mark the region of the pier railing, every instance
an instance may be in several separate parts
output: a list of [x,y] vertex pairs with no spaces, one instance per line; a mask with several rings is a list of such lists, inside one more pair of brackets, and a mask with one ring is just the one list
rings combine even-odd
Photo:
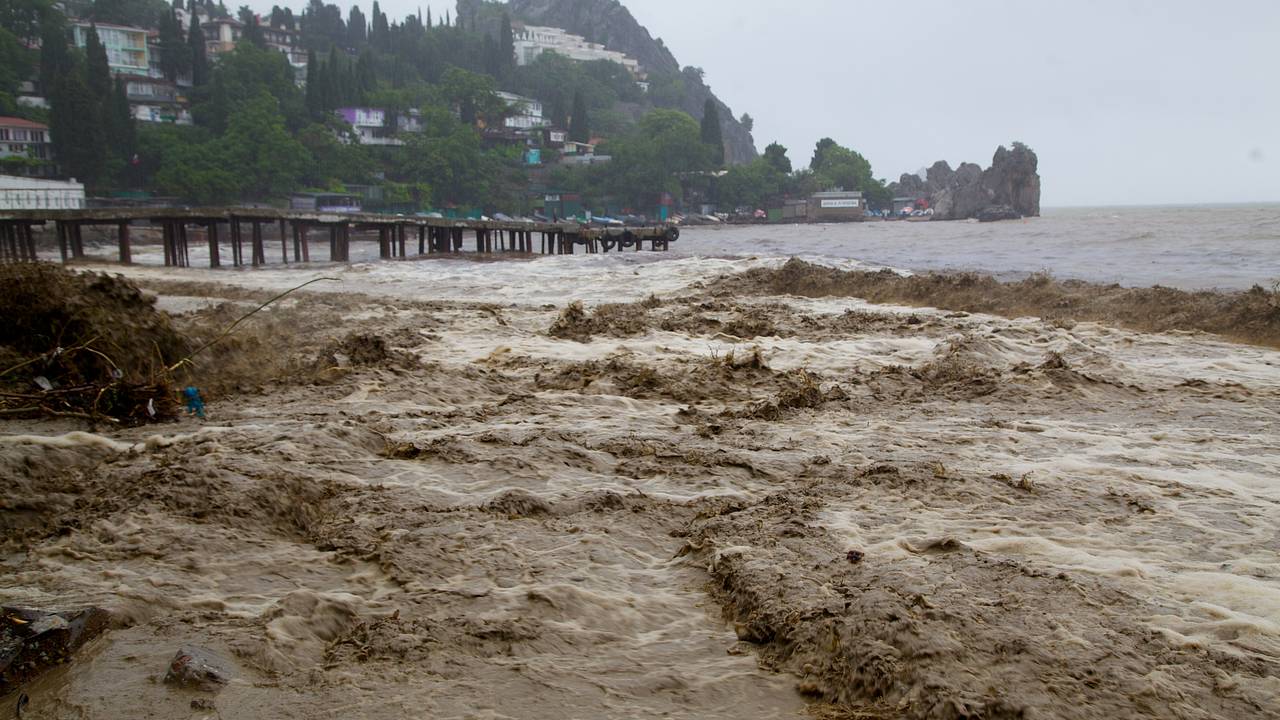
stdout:
[[362,213],[337,213],[250,208],[132,208],[124,209],[32,210],[0,210],[0,262],[34,261],[38,258],[34,229],[53,223],[63,263],[86,258],[82,229],[86,227],[114,228],[119,263],[133,263],[132,230],[137,227],[160,228],[166,266],[186,267],[190,265],[191,227],[204,229],[210,268],[223,266],[222,241],[228,239],[232,266],[265,265],[270,251],[263,229],[277,229],[272,248],[278,247],[282,263],[297,262],[312,262],[310,242],[316,233],[329,241],[326,261],[349,262],[353,233],[376,234],[381,259],[470,252],[481,253],[574,254],[578,248],[589,253],[644,249],[646,242],[651,251],[666,251],[679,234],[676,226],[614,227],[587,227],[574,223],[546,223],[522,221],[473,220]]

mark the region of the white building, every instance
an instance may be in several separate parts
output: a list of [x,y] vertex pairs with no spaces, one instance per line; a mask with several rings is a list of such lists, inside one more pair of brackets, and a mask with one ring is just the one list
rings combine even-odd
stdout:
[[[379,108],[356,107],[338,108],[336,114],[350,124],[360,143],[364,145],[393,146],[402,146],[406,143],[396,135],[404,128],[404,132],[414,132],[407,127],[412,125],[412,121],[407,126],[397,121],[395,128],[388,126],[386,110]],[[420,118],[417,123],[418,132],[422,131]]]
[[513,129],[532,129],[545,127],[549,124],[545,119],[543,113],[543,106],[540,101],[510,93],[498,91],[496,95],[511,107],[512,114],[504,120],[504,126]]
[[624,66],[633,76],[641,77],[641,70],[638,62],[623,53],[606,49],[602,44],[588,42],[584,37],[571,34],[560,28],[534,26],[525,26],[515,33],[515,52],[518,65],[523,66],[533,63],[543,52],[553,52],[577,61],[585,62],[603,60],[614,62]]
[[0,175],[0,210],[51,209],[82,209],[85,205],[85,194],[83,184],[73,181],[60,181],[16,176]]

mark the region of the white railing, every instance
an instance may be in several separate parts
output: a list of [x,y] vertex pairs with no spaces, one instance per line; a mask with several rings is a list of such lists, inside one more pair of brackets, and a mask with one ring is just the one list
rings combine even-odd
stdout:
[[85,205],[85,197],[82,189],[12,188],[2,188],[0,192],[0,210],[47,209],[82,209]]

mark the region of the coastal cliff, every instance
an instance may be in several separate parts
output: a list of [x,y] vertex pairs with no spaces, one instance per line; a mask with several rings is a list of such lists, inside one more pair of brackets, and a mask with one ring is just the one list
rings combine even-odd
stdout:
[[[731,109],[716,96],[695,70],[682,71],[681,65],[660,39],[655,39],[644,26],[640,24],[626,7],[616,0],[509,0],[505,5],[512,18],[529,24],[561,28],[634,58],[649,73],[679,77],[685,89],[676,109],[686,112],[698,120],[702,119],[707,98],[712,99],[718,107],[725,144],[725,161],[730,164],[742,164],[755,159],[758,155],[751,132],[743,126]],[[457,6],[459,17],[472,17],[485,2],[481,0],[458,0]]]
[[954,171],[946,161],[939,161],[927,169],[925,179],[916,174],[905,174],[888,187],[896,197],[906,197],[927,200],[936,220],[951,220],[975,218],[990,220],[1040,216],[1041,183],[1038,173],[1038,159],[1035,152],[1020,142],[1013,142],[1011,148],[1000,146],[994,154],[991,166],[985,170],[973,163],[963,163]]

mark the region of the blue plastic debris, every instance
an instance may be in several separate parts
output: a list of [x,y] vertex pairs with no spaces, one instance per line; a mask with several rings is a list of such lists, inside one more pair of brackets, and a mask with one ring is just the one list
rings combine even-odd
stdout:
[[192,385],[183,390],[183,394],[186,399],[186,408],[189,414],[193,414],[202,419],[205,418],[205,405],[198,389]]

